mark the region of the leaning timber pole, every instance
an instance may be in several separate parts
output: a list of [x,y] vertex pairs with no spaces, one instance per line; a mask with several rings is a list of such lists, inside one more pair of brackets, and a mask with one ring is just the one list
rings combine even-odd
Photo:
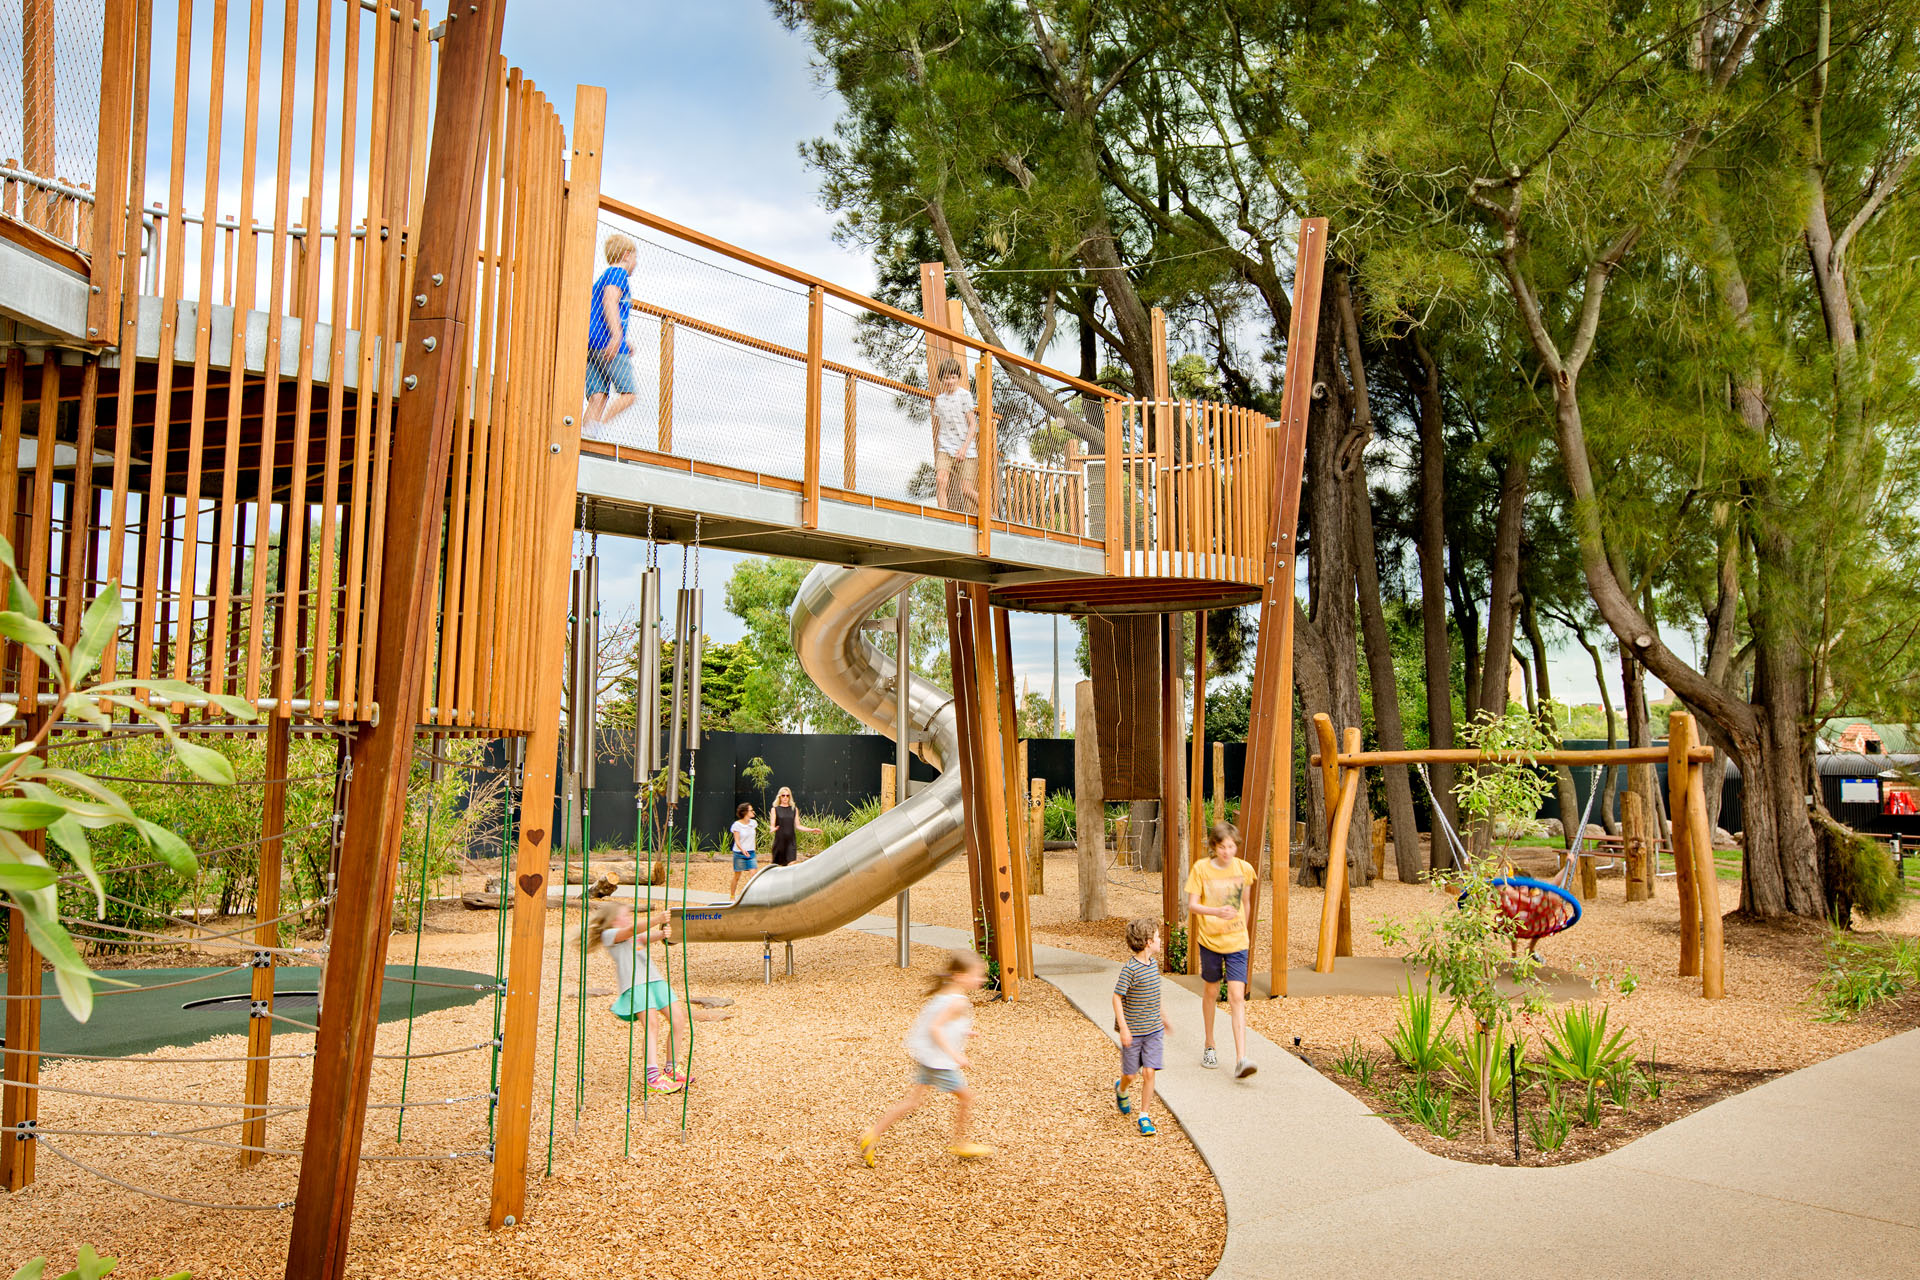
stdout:
[[[1276,461],[1268,510],[1268,526],[1242,801],[1242,848],[1260,868],[1264,860],[1261,847],[1270,820],[1273,825],[1274,916],[1270,971],[1270,996],[1287,995],[1287,898],[1291,847],[1292,663],[1295,599],[1296,535],[1327,234],[1327,220],[1312,217],[1301,224]],[[1256,875],[1248,908],[1250,956],[1259,930],[1260,877]],[[1282,777],[1282,803],[1269,806],[1276,772]]]
[[[552,814],[566,640],[569,547],[575,513],[573,501],[549,502],[536,553],[542,574],[532,664],[538,683],[532,691],[534,712],[527,738],[520,811],[527,816],[518,833],[513,880],[501,888],[512,904],[505,1017],[503,1021],[497,1135],[489,1218],[491,1227],[509,1226],[525,1217],[526,1168],[530,1130],[551,840],[536,816]],[[562,230],[561,295],[548,446],[543,461],[547,468],[546,494],[569,492],[577,487],[580,434],[578,416],[585,376],[588,312],[575,301],[589,297],[598,213],[606,96],[603,88],[578,86]]]
[[438,95],[416,247],[415,290],[424,297],[407,327],[402,386],[395,413],[379,607],[386,624],[379,629],[373,672],[373,698],[384,714],[361,726],[352,748],[348,806],[311,1094],[286,1270],[287,1280],[337,1280],[344,1273],[370,1079],[417,711],[422,705],[434,617],[435,555],[443,512],[452,431],[456,415],[475,258],[505,0],[476,0],[458,20],[448,20],[439,67]]

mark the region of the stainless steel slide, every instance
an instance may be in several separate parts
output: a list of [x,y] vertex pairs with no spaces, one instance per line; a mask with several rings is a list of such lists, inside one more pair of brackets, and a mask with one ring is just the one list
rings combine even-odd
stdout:
[[[937,868],[965,847],[959,768],[946,766],[958,758],[958,728],[952,696],[909,674],[909,715],[913,728],[928,735],[914,750],[943,772],[937,781],[811,859],[761,870],[731,903],[687,907],[684,913],[687,941],[788,941],[825,934],[861,917]],[[876,731],[892,736],[896,712],[894,660],[863,638],[860,625],[915,580],[916,575],[878,569],[821,565],[810,572],[797,594],[789,624],[792,643],[803,669],[830,698]]]

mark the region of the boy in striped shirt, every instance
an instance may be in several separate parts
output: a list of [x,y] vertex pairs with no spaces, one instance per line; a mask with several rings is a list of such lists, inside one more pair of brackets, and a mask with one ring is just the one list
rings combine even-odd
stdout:
[[1120,1037],[1122,1076],[1114,1082],[1115,1103],[1122,1116],[1132,1113],[1131,1086],[1137,1076],[1143,1084],[1137,1126],[1143,1137],[1157,1133],[1149,1112],[1153,1102],[1155,1073],[1163,1064],[1163,1039],[1170,1026],[1162,1011],[1160,974],[1156,963],[1162,946],[1158,922],[1144,917],[1131,920],[1127,929],[1127,943],[1134,956],[1120,970],[1113,993],[1114,1014]]

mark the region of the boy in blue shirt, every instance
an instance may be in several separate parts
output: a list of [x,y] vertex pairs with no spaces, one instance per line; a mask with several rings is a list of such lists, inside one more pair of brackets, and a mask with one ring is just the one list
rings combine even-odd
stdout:
[[1114,1083],[1115,1104],[1123,1116],[1132,1113],[1131,1084],[1137,1076],[1143,1084],[1137,1126],[1143,1136],[1155,1136],[1156,1129],[1149,1113],[1153,1102],[1155,1073],[1162,1067],[1164,1034],[1171,1027],[1162,1010],[1160,973],[1156,961],[1162,947],[1158,922],[1142,917],[1128,922],[1127,943],[1134,956],[1122,967],[1114,987],[1113,1006],[1120,1037],[1122,1076]]
[[631,298],[631,273],[637,265],[637,246],[630,237],[617,233],[609,236],[603,249],[608,266],[594,282],[590,310],[589,349],[586,376],[587,401],[584,422],[588,424],[614,419],[634,403],[638,394],[626,335]]

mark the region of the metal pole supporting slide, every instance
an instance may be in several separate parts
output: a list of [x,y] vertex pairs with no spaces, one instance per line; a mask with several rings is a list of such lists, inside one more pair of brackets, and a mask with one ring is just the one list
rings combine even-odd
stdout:
[[[910,767],[911,730],[909,700],[909,610],[911,591],[911,586],[898,595],[896,626],[895,720],[896,736],[895,788],[897,804],[904,804],[909,796],[908,778]],[[910,913],[910,890],[903,889],[896,897],[896,922],[897,964],[902,970],[910,967],[911,930]]]

